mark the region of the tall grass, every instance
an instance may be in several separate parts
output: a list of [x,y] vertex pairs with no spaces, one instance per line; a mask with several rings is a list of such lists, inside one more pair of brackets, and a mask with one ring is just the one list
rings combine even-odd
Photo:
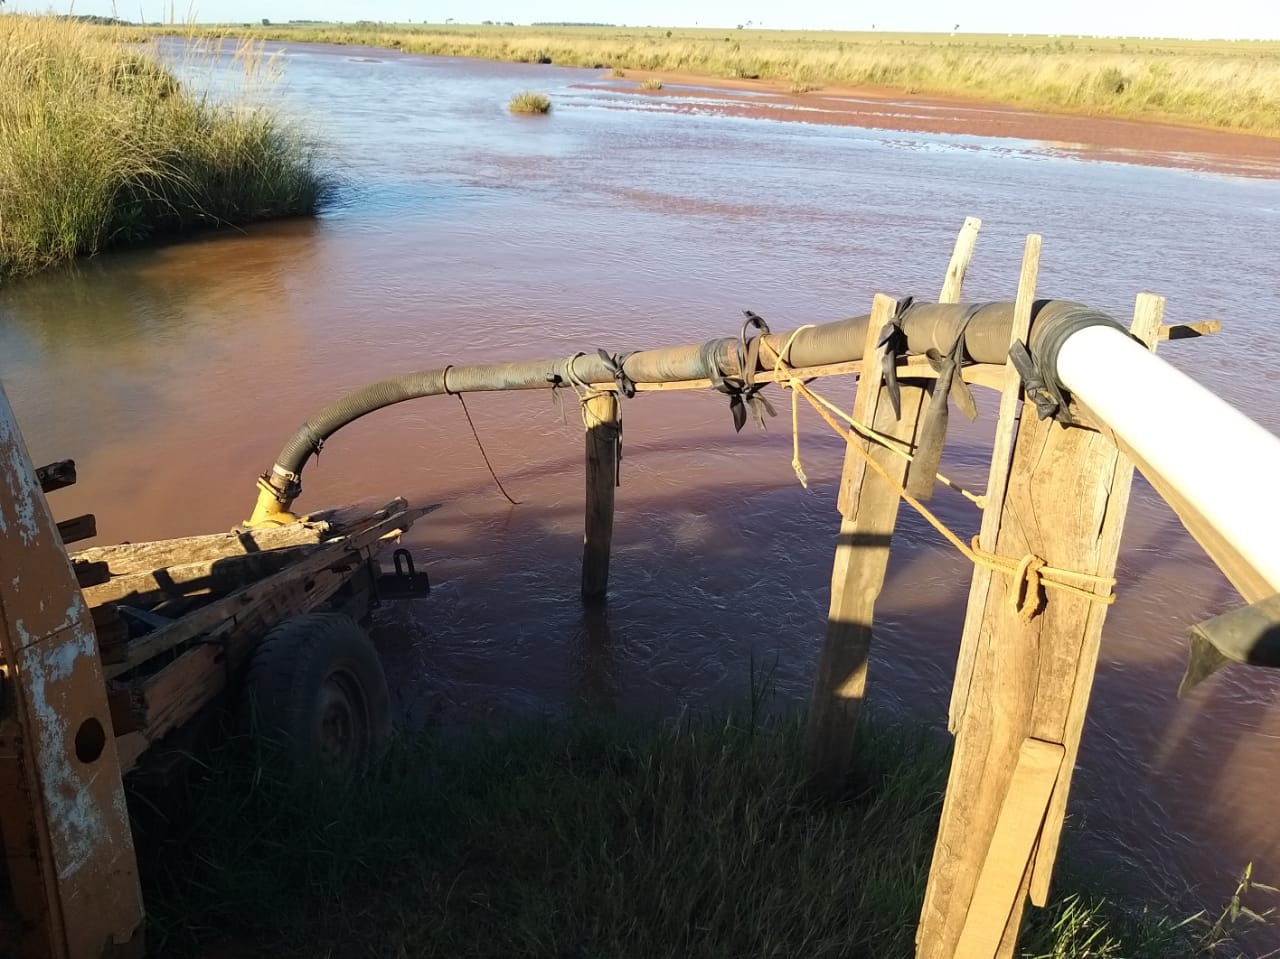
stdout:
[[211,34],[392,47],[409,52],[603,68],[648,70],[775,81],[785,88],[848,85],[988,99],[1027,107],[1100,115],[1148,118],[1280,136],[1280,43],[1216,42],[962,35],[958,36],[740,30],[412,25],[408,24],[206,27]]
[[[523,723],[501,733],[424,734],[401,740],[377,772],[349,793],[300,796],[279,790],[241,762],[215,762],[191,790],[192,806],[173,817],[177,826],[146,880],[152,944],[162,956],[381,956],[805,957],[872,956],[883,959],[914,956],[913,942],[946,776],[946,753],[920,731],[867,725],[860,734],[857,768],[847,796],[840,803],[815,799],[801,783],[799,722],[760,722],[746,717],[692,719],[655,728],[587,718],[560,724]],[[1083,880],[1059,877],[1051,909],[1031,911],[1020,955],[1026,959],[1164,959],[1210,954],[1231,932],[1217,929],[1212,942],[1189,926],[1105,900]]]
[[[83,254],[150,241],[164,234],[314,212],[330,186],[319,171],[310,142],[271,111],[245,103],[218,102],[183,85],[159,62],[122,44],[122,33],[54,17],[0,16],[0,276],[29,273]],[[256,74],[264,70],[262,59],[247,52],[235,67]]]

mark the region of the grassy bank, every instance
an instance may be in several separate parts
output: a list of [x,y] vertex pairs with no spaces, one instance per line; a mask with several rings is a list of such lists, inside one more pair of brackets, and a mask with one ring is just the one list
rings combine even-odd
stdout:
[[[586,721],[555,725],[527,724],[504,732],[427,735],[400,742],[377,774],[348,795],[283,796],[242,766],[222,766],[192,790],[194,797],[147,882],[152,948],[167,956],[489,956],[910,957],[944,783],[946,756],[920,733],[865,729],[854,786],[843,803],[816,802],[799,785],[799,726],[793,722],[765,727],[730,719],[638,728]],[[1223,938],[1200,921],[1184,925],[1105,900],[1068,877],[1059,880],[1050,910],[1032,910],[1020,955],[1040,959],[1130,959],[1239,954],[1210,944]]]
[[663,30],[630,28],[315,24],[199,28],[202,33],[396,48],[409,52],[567,65],[649,70],[776,81],[791,91],[819,89],[825,85],[869,86],[911,93],[950,95],[992,100],[1031,108],[1121,117],[1146,118],[1280,136],[1280,43],[942,35],[687,29]]
[[[155,60],[122,44],[128,33],[66,20],[0,15],[0,277],[33,272],[80,255],[151,241],[164,234],[314,212],[328,188],[306,139],[267,110],[216,102],[183,86]],[[252,77],[264,68],[261,60],[246,54],[237,65]]]

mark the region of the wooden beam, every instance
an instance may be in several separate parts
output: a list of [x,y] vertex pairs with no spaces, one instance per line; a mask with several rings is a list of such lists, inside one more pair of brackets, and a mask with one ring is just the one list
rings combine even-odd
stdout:
[[76,562],[106,563],[112,576],[151,572],[178,565],[212,561],[228,557],[262,553],[283,547],[319,543],[331,532],[328,522],[301,522],[285,526],[187,537],[166,540],[93,547],[75,552],[72,557]]
[[[848,504],[843,513],[833,564],[829,612],[808,712],[804,746],[807,775],[816,790],[837,793],[847,778],[853,755],[852,741],[865,688],[875,602],[882,588],[900,499],[898,492],[877,476],[869,476],[865,457],[851,449],[846,454],[841,481],[842,501]],[[901,420],[896,417],[885,390],[876,345],[880,330],[893,316],[897,301],[881,293],[874,300],[864,353],[863,367],[853,409],[854,419],[908,443],[914,439],[925,392],[918,384],[901,382]],[[858,435],[851,441],[869,454],[900,483],[906,480],[908,461]]]
[[607,594],[618,470],[618,456],[621,431],[619,400],[615,393],[597,392],[583,400],[586,454],[586,487],[584,544],[582,562],[581,596],[586,602],[602,601]]
[[[1003,514],[1004,496],[1008,481],[1014,443],[1022,408],[1022,382],[1011,360],[1004,367],[1000,402],[978,543],[988,551],[994,550],[997,534]],[[1026,239],[1010,334],[1010,346],[1027,341],[1037,286],[1042,237],[1031,233]],[[966,707],[976,648],[980,640],[981,617],[967,615],[964,624],[949,711],[949,729],[954,735]],[[968,609],[980,608],[985,602],[993,573],[985,567],[977,566],[973,572]]]
[[1221,331],[1221,321],[1214,319],[1202,321],[1161,326],[1158,335],[1158,340],[1175,340],[1198,337],[1217,333]]
[[68,544],[97,536],[96,517],[92,514],[86,514],[63,521],[57,523],[57,530],[63,544]]
[[974,896],[956,950],[956,956],[986,959],[996,954],[1009,917],[1009,904],[1013,902],[1035,846],[1064,754],[1061,744],[1028,739],[1023,742],[990,846],[982,866]]
[[415,507],[389,516],[365,530],[324,544],[324,548],[293,564],[280,572],[231,593],[225,597],[187,614],[169,626],[137,639],[130,644],[128,658],[124,663],[106,667],[106,674],[112,678],[125,674],[158,655],[203,637],[230,622],[245,622],[255,611],[279,608],[279,593],[295,580],[304,582],[326,571],[350,571],[364,561],[366,549],[383,539],[395,537],[412,526],[413,522],[429,511],[429,507]]
[[[909,462],[878,445],[855,435],[846,453],[837,502],[842,519],[833,565],[831,595],[826,631],[815,675],[804,739],[805,766],[808,778],[817,791],[837,793],[847,779],[853,756],[852,744],[860,705],[864,698],[875,604],[883,585],[900,502],[899,493],[877,475],[868,480],[867,453],[901,486],[907,481]],[[883,380],[879,335],[896,310],[896,301],[884,295],[876,296],[866,332],[853,418],[909,445],[914,442],[926,393],[919,381],[900,380],[901,417],[895,416]],[[963,283],[982,222],[976,218],[966,218],[956,241],[940,295],[940,302],[959,302],[963,294]]]
[[[956,743],[918,936],[919,959],[954,959],[986,862],[1005,810],[1033,802],[1012,787],[1023,742],[1029,738],[1062,745],[1064,752],[1033,858],[1021,869],[1012,864],[999,889],[1015,889],[1007,913],[995,958],[1012,956],[1029,890],[1041,901],[1053,862],[1108,605],[1050,589],[1038,614],[1028,622],[1021,617],[1010,599],[1020,588],[1011,575],[992,575],[985,597],[975,597],[967,615],[981,619],[965,707],[957,713]],[[994,552],[1015,559],[1034,554],[1052,566],[1106,579],[1113,575],[1133,467],[1110,440],[1095,431],[1037,419],[1032,410],[1021,417]]]
[[[1095,672],[1103,623],[1108,607],[1092,605],[1087,613],[1081,650],[1059,741],[1064,744],[1065,758],[1050,803],[1043,832],[1036,852],[1029,893],[1032,903],[1042,908],[1047,903],[1050,884],[1064,825],[1070,786],[1076,764]],[[1110,494],[1112,498],[1098,536],[1098,547],[1103,575],[1113,576],[1129,502],[1134,468],[1132,459],[1119,450],[1116,455]],[[1154,351],[1165,310],[1165,298],[1154,294],[1142,293],[1137,296],[1130,332]]]
[[147,607],[167,598],[228,592],[275,573],[323,548],[323,544],[312,543],[304,545],[279,547],[265,551],[177,565],[151,571],[130,573],[112,577],[108,582],[82,590],[86,601],[94,608],[109,602]]
[[39,483],[43,492],[47,493],[74,485],[77,481],[76,464],[73,460],[68,459],[37,468],[36,472]]
[[[268,589],[252,593],[233,618],[225,618],[200,641],[154,675],[131,681],[114,683],[109,694],[111,716],[116,736],[139,732],[152,744],[194,716],[226,688],[228,677],[237,673],[260,638],[277,623],[320,606],[348,581],[351,567],[323,569],[304,575],[285,573]],[[368,543],[348,555],[352,565],[367,562],[377,551],[376,544]]]

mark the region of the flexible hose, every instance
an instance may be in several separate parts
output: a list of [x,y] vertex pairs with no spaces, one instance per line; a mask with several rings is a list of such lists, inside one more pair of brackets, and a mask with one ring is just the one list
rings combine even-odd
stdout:
[[[282,502],[291,501],[300,488],[299,477],[306,462],[330,436],[353,421],[379,409],[416,398],[451,393],[545,389],[572,383],[603,384],[617,381],[619,368],[632,383],[651,383],[738,376],[741,351],[738,339],[728,339],[632,353],[619,363],[618,358],[585,353],[576,358],[451,367],[415,372],[375,383],[343,396],[308,419],[283,446],[272,472],[263,477]],[[909,354],[949,351],[963,325],[966,360],[979,363],[1004,363],[1008,350],[1014,303],[998,302],[980,305],[921,303],[910,305],[900,316]],[[789,342],[789,363],[798,368],[861,360],[869,316],[864,315],[768,336],[775,349]],[[1034,306],[1030,348],[1041,370],[1052,374],[1057,349],[1066,337],[1087,325],[1119,325],[1107,315],[1070,301],[1039,300]]]

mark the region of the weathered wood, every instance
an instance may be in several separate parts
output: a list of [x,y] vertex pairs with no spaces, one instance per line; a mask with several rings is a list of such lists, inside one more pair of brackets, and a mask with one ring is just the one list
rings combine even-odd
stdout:
[[[1065,820],[1070,786],[1076,763],[1097,663],[1103,619],[1108,607],[1090,604],[1078,666],[1063,727],[1064,762],[1057,780],[1036,853],[1029,892],[1032,903],[1041,907],[1047,903],[1050,883]],[[1101,575],[1112,576],[1114,572],[1130,497],[1134,467],[1131,457],[1119,451],[1116,457],[1111,487],[1113,499],[1109,503],[1098,537]],[[1149,293],[1141,293],[1137,298],[1130,332],[1154,351],[1165,310],[1165,298]]]
[[985,959],[996,954],[1009,917],[1009,905],[1014,901],[1034,848],[1064,755],[1061,744],[1029,739],[1022,744],[991,843],[981,869],[972,903],[967,914],[955,956]]
[[283,547],[320,543],[330,532],[330,523],[321,521],[296,523],[279,527],[186,537],[166,540],[93,547],[75,552],[72,558],[78,562],[106,564],[112,576],[151,572],[177,565],[212,561],[232,556],[261,553]]
[[68,459],[40,467],[36,469],[37,478],[43,492],[47,493],[72,486],[77,482],[76,463],[72,460]]
[[69,544],[97,536],[96,517],[92,514],[85,514],[57,523],[57,530],[63,544]]
[[967,216],[958,235],[939,296],[939,303],[956,303],[960,302],[965,279],[981,228],[981,219]]
[[1158,340],[1175,340],[1198,337],[1217,333],[1221,331],[1221,321],[1214,319],[1201,321],[1168,325],[1163,325],[1158,332]]
[[[865,687],[875,602],[883,585],[891,538],[898,512],[899,493],[877,476],[869,477],[865,457],[852,449],[847,451],[841,481],[842,501],[849,504],[843,512],[833,565],[831,594],[826,632],[819,658],[807,720],[804,747],[807,776],[816,789],[830,793],[838,791],[848,774],[852,758],[852,740]],[[856,420],[904,441],[913,441],[925,393],[919,385],[906,381],[901,382],[901,419],[896,418],[883,383],[876,343],[880,330],[893,316],[896,300],[879,294],[873,305],[853,415]],[[856,435],[849,445],[858,444],[900,483],[905,481],[909,462],[875,443]]]
[[[807,718],[804,745],[806,772],[815,789],[829,793],[837,791],[847,778],[853,756],[852,740],[865,690],[875,604],[884,583],[892,535],[900,503],[899,493],[878,476],[867,482],[868,470],[864,450],[901,486],[909,476],[909,462],[880,446],[856,435],[845,455],[837,503],[842,519],[833,565],[831,594],[826,632],[818,663]],[[866,332],[853,415],[856,420],[911,445],[920,423],[926,391],[919,381],[901,380],[901,417],[895,417],[883,380],[879,334],[892,317],[897,304],[890,296],[876,296]],[[940,296],[940,302],[960,302],[965,277],[982,221],[967,217],[956,240]]]
[[618,469],[618,453],[621,425],[618,396],[607,392],[597,392],[583,401],[586,454],[586,484],[585,523],[581,589],[583,600],[600,601],[607,595]]
[[[260,637],[277,623],[310,610],[329,600],[350,578],[350,566],[333,569],[321,569],[308,575],[279,574],[287,579],[259,595],[248,598],[233,619],[228,619],[155,675],[135,681],[114,683],[109,695],[112,719],[117,736],[139,731],[149,742],[155,742],[188,720],[225,689],[228,676],[238,671]],[[376,541],[349,552],[348,558],[353,565],[367,562],[377,551]]]
[[307,582],[326,570],[349,571],[363,561],[363,551],[380,540],[397,536],[434,507],[415,507],[396,513],[360,532],[324,544],[324,548],[273,575],[238,590],[182,617],[170,625],[131,642],[126,662],[106,668],[107,676],[114,678],[132,670],[158,655],[206,635],[230,622],[245,622],[259,613],[288,608],[283,591],[296,581]]
[[113,648],[122,648],[128,637],[128,626],[113,606],[101,606],[90,610],[100,654],[105,662],[109,659],[107,651]]
[[324,548],[324,544],[313,543],[305,545],[278,547],[265,551],[177,565],[151,571],[131,573],[113,577],[108,582],[82,590],[86,600],[92,606],[116,602],[146,607],[166,598],[228,592],[281,570],[290,564]]
[[[1003,383],[986,489],[985,504],[979,534],[979,546],[989,551],[993,550],[1004,509],[1004,495],[1008,482],[1014,442],[1021,411],[1022,382],[1011,360],[1003,368]],[[1025,343],[1028,337],[1037,284],[1042,237],[1031,233],[1026,239],[1010,334],[1010,347],[1019,342]],[[966,707],[981,622],[980,616],[967,615],[964,623],[949,711],[949,729],[954,735]],[[985,567],[976,566],[973,573],[968,608],[970,612],[984,605],[993,572]]]
[[[1063,745],[1065,753],[1032,862],[1020,873],[995,956],[1011,956],[1033,876],[1041,891],[1054,856],[1107,606],[1067,593],[1050,591],[1039,615],[1025,623],[1011,604],[1012,576],[995,575],[982,602],[969,607],[969,615],[982,617],[967,703],[957,715],[956,744],[918,937],[920,959],[952,959],[1007,798],[1016,799],[1010,786],[1023,741],[1030,738]],[[997,553],[1013,559],[1034,553],[1052,566],[1101,577],[1113,576],[1132,469],[1115,445],[1098,432],[1037,419],[1032,411],[1023,414],[1014,445],[1014,456],[995,545]]]

